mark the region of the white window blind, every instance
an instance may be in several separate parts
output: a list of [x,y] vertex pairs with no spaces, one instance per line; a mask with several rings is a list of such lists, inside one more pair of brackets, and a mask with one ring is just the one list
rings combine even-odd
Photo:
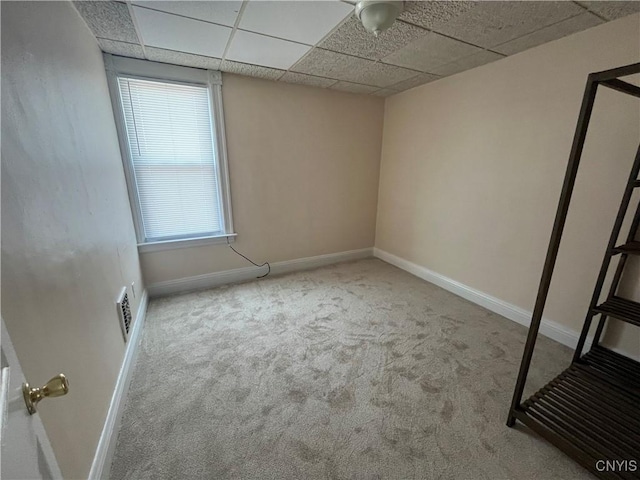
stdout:
[[118,77],[118,81],[126,131],[144,231],[145,242],[201,237],[221,234],[224,230],[224,220],[222,215],[220,186],[217,171],[212,122],[211,104],[208,87],[122,77]]

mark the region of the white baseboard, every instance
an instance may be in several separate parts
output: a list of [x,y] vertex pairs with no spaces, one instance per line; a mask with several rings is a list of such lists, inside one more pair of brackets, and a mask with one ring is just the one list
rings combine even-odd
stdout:
[[[211,288],[225,284],[234,283],[255,279],[258,272],[263,273],[255,267],[247,267],[229,270],[157,283],[147,286],[150,297],[158,297],[167,295]],[[271,275],[275,275],[314,268],[337,263],[371,257],[373,253],[373,248],[354,250],[271,263]]]
[[[524,326],[529,327],[532,316],[531,312],[458,282],[428,269],[378,248],[374,248],[374,256],[457,295],[500,315]],[[575,348],[579,338],[579,333],[556,322],[543,318],[539,332],[543,335],[571,348]],[[583,352],[590,348],[592,338],[588,338]]]
[[117,431],[122,415],[126,398],[131,380],[132,368],[135,362],[142,331],[146,315],[149,295],[147,290],[143,290],[140,302],[133,328],[129,337],[122,365],[116,383],[107,414],[104,426],[98,444],[89,475],[89,480],[107,480],[117,440]]

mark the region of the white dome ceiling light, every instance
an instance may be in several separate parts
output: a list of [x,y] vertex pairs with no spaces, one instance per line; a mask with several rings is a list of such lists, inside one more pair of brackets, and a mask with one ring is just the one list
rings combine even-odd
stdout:
[[360,0],[356,5],[355,11],[356,15],[361,22],[363,26],[368,32],[372,33],[377,37],[379,33],[389,28],[394,22],[403,9],[403,1],[391,0]]

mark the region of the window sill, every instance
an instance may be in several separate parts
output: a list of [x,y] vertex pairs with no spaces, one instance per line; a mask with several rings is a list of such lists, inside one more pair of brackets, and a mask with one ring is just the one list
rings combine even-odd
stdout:
[[138,252],[143,253],[186,248],[208,245],[222,244],[233,243],[237,234],[235,233],[205,237],[164,241],[144,243],[138,244]]

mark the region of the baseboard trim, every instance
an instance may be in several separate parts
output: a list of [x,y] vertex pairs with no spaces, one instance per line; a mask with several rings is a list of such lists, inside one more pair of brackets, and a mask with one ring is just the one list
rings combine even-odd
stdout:
[[[374,248],[374,256],[380,259],[459,296],[526,327],[529,327],[532,316],[531,312],[475,289],[395,255],[378,248]],[[547,318],[543,318],[539,332],[543,335],[571,348],[575,348],[579,338],[579,333]],[[588,338],[585,350],[589,350],[592,338]]]
[[[226,284],[235,283],[255,279],[257,271],[256,267],[241,268],[156,283],[148,286],[149,296],[153,298],[179,293],[183,293],[210,288]],[[276,275],[319,267],[342,262],[366,258],[373,256],[373,248],[354,250],[277,262],[271,263],[271,274]]]
[[144,289],[140,302],[136,318],[127,345],[122,365],[120,370],[102,431],[88,478],[92,480],[109,479],[109,473],[117,439],[117,431],[123,412],[125,402],[131,380],[132,368],[135,363],[147,310],[149,296],[148,291]]

